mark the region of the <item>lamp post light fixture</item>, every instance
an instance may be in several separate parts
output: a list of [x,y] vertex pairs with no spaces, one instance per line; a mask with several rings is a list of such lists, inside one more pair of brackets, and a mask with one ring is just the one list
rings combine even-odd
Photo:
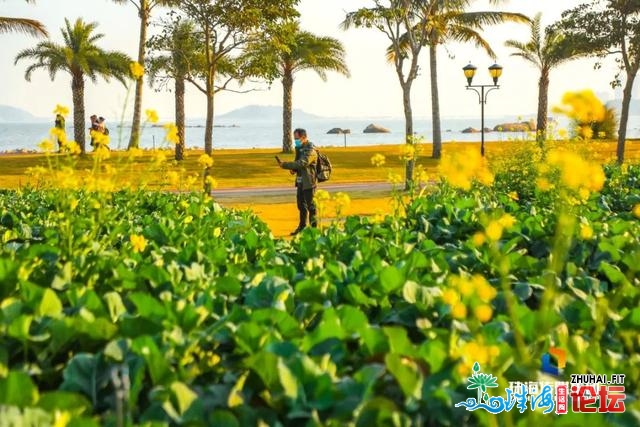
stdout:
[[499,64],[494,64],[488,67],[489,73],[493,80],[493,85],[472,85],[472,81],[475,75],[477,68],[470,63],[462,69],[467,80],[466,89],[475,91],[478,95],[481,106],[481,154],[483,157],[485,153],[484,146],[485,137],[484,136],[485,131],[484,116],[484,106],[486,103],[488,93],[493,90],[499,89],[498,80],[502,73],[503,68]]

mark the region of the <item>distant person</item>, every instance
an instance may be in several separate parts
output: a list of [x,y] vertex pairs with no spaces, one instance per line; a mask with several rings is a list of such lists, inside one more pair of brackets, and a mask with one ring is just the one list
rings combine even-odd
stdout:
[[312,143],[307,138],[307,131],[299,128],[294,130],[294,137],[296,148],[296,159],[292,162],[282,162],[277,155],[276,160],[281,168],[296,172],[297,204],[299,212],[299,222],[298,226],[290,235],[295,235],[301,232],[307,225],[307,220],[313,228],[317,226],[317,211],[314,199],[315,192],[317,184],[316,171],[317,153]]
[[106,119],[103,117],[99,117],[98,120],[98,131],[101,133],[105,135],[109,135],[109,131],[107,127],[106,126]]
[[90,117],[90,126],[89,130],[91,138],[90,145],[95,148],[95,135],[94,133],[99,131],[99,129],[98,116],[94,114]]
[[57,142],[59,149],[59,153],[62,149],[63,140],[61,136],[65,131],[65,119],[61,114],[57,114],[55,120],[54,124],[55,128],[59,130],[60,132],[57,136]]

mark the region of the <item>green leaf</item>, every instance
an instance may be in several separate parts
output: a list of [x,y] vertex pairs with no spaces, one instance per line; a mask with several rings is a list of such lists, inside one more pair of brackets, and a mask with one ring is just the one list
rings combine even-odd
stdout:
[[236,278],[227,275],[215,280],[216,289],[218,293],[236,296],[240,294],[242,290],[242,283]]
[[285,393],[285,395],[293,400],[297,399],[299,393],[299,389],[298,380],[294,375],[287,365],[284,363],[282,359],[279,358],[277,368],[280,381]]
[[32,406],[38,399],[38,390],[27,373],[16,371],[10,371],[7,377],[0,379],[0,406],[5,405],[13,405],[21,407]]
[[91,404],[86,397],[80,394],[66,391],[52,391],[43,394],[38,401],[37,406],[48,411],[48,412],[53,413],[56,411],[66,411],[71,413],[75,417],[85,414],[90,414],[92,410]]
[[345,332],[350,333],[358,333],[358,334],[369,326],[367,317],[361,310],[356,307],[346,305],[338,308],[338,314],[343,328]]
[[59,389],[65,391],[79,392],[83,393],[90,398],[93,405],[96,406],[100,400],[101,395],[109,383],[109,371],[101,356],[84,353],[79,353],[74,356],[64,369],[63,374],[64,381]]
[[400,386],[403,392],[407,398],[414,397],[412,398],[421,399],[422,390],[423,376],[414,360],[396,354],[390,353],[385,356],[385,363],[388,369],[392,374]]
[[390,294],[400,288],[404,283],[404,279],[402,274],[397,268],[392,266],[388,266],[383,269],[380,274],[380,284],[385,294]]
[[132,293],[128,297],[136,307],[139,315],[145,318],[152,319],[163,319],[166,315],[166,309],[160,302],[148,294],[140,293]]
[[603,272],[611,283],[623,283],[627,281],[625,275],[620,271],[619,267],[610,264],[606,262],[602,262],[599,267],[599,271]]
[[420,356],[429,364],[431,373],[435,373],[441,370],[448,356],[445,344],[441,341],[436,339],[437,340],[428,340],[421,345],[419,351]]
[[377,301],[373,298],[368,297],[361,289],[358,285],[350,284],[344,290],[344,297],[346,301],[359,306],[369,307],[370,306],[377,306]]
[[242,390],[248,376],[249,372],[247,371],[239,377],[235,384],[232,388],[229,394],[227,401],[227,405],[231,408],[245,404],[244,403],[244,399],[242,395]]
[[15,292],[19,282],[18,277],[19,263],[4,257],[0,259],[0,302]]
[[8,335],[19,340],[24,342],[28,340],[30,336],[30,327],[34,317],[27,315],[21,315],[12,321],[8,328]]
[[240,427],[240,423],[236,417],[233,413],[227,410],[214,410],[209,419],[209,425],[219,427]]
[[407,330],[401,327],[384,327],[383,329],[385,334],[388,338],[390,352],[403,355],[412,355],[416,352],[414,346],[409,339],[407,335]]
[[132,341],[131,349],[136,353],[143,357],[148,367],[152,382],[155,386],[172,382],[174,377],[171,368],[164,355],[159,350],[153,338],[149,336],[141,336]]
[[126,309],[123,303],[121,296],[116,292],[106,292],[103,297],[106,302],[111,320],[115,323],[119,319],[122,314],[126,313]]
[[640,308],[637,307],[632,310],[629,313],[624,319],[623,321],[625,326],[629,327],[640,328]]
[[181,382],[173,382],[170,387],[172,397],[177,409],[180,416],[183,416],[191,406],[196,399],[197,401],[198,395],[185,384]]
[[533,293],[533,291],[531,287],[528,283],[524,282],[517,282],[513,290],[514,294],[518,297],[520,301],[525,301],[529,299]]

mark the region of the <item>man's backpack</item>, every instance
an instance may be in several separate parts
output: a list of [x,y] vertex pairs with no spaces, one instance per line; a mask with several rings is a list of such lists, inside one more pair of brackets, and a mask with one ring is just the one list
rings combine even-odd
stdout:
[[316,168],[316,177],[318,182],[324,182],[329,180],[331,175],[332,170],[332,166],[330,161],[328,157],[324,154],[316,150],[317,155]]

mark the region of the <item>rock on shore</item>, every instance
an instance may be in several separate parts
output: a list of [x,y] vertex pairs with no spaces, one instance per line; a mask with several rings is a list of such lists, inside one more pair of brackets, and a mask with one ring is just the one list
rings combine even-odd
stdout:
[[373,124],[369,124],[363,131],[363,133],[389,133],[392,132],[388,129],[378,125]]
[[510,123],[506,123],[500,124],[495,126],[493,130],[501,132],[528,132],[536,130],[536,123],[532,120],[527,121],[518,122]]

